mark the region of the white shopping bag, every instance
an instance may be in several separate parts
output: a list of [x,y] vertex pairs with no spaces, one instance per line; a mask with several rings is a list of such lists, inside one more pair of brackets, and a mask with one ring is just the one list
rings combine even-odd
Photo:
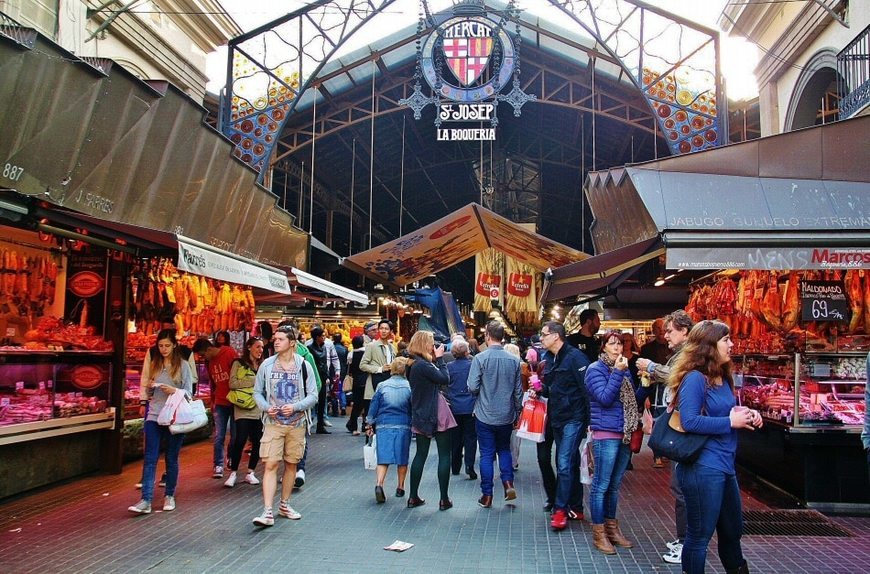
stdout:
[[372,435],[371,437],[366,439],[366,443],[363,448],[364,462],[364,468],[368,470],[375,470],[377,466],[377,450],[376,452],[377,440],[376,435]]
[[167,397],[166,401],[159,413],[157,421],[160,426],[169,426],[175,421],[176,411],[181,404],[185,402],[185,392],[175,392]]

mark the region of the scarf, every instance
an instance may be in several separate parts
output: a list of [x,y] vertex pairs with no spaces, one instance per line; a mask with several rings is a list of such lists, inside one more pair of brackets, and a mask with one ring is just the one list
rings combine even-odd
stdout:
[[[634,388],[631,379],[630,373],[627,368],[624,372],[619,394],[619,399],[623,406],[623,414],[624,418],[622,443],[626,444],[630,443],[632,432],[638,428],[640,422]],[[607,366],[610,372],[613,372],[615,361],[607,356],[606,353],[601,353],[599,358],[601,362]]]

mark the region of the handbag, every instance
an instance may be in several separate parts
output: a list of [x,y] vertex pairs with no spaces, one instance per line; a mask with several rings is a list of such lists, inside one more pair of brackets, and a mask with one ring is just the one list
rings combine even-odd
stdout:
[[254,387],[245,387],[247,388],[231,389],[227,396],[227,400],[236,406],[242,409],[249,410],[253,409],[257,406],[254,397]]
[[631,433],[629,446],[632,453],[636,454],[640,452],[642,444],[644,433],[642,426],[639,426]]
[[193,400],[185,393],[175,393],[184,395],[184,399],[187,401],[187,405],[192,415],[192,421],[188,423],[174,423],[169,426],[169,429],[172,434],[181,434],[189,432],[205,426],[208,422],[208,418],[205,406],[202,400]]
[[545,434],[547,415],[547,399],[542,397],[529,398],[527,393],[520,416],[516,434],[517,437],[540,443],[545,440]]
[[375,433],[370,437],[366,436],[366,441],[363,447],[364,467],[367,470],[375,470],[377,466],[377,452],[376,448],[377,444],[377,435]]
[[654,455],[658,457],[665,457],[679,463],[692,463],[697,460],[709,436],[701,434],[686,432],[682,426],[678,410],[668,410],[655,420],[648,444],[653,451]]
[[347,374],[344,379],[342,389],[346,393],[352,391],[353,387],[353,377],[351,374]]

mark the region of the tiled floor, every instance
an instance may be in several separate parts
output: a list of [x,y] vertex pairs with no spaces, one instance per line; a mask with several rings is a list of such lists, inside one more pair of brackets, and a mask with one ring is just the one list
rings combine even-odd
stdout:
[[[206,441],[183,447],[177,510],[171,513],[156,512],[147,516],[134,516],[125,509],[139,498],[133,486],[141,473],[141,463],[127,465],[121,475],[89,477],[0,503],[0,573],[142,572],[286,572],[303,573],[366,572],[523,573],[576,572],[679,572],[679,567],[663,563],[664,542],[673,538],[672,502],[667,488],[669,469],[653,470],[648,449],[634,458],[634,467],[623,482],[619,512],[625,534],[636,542],[635,548],[607,557],[592,549],[589,522],[571,523],[568,530],[558,533],[549,530],[533,443],[524,443],[515,482],[520,497],[513,506],[497,501],[489,511],[478,507],[479,483],[452,476],[450,491],[454,509],[438,512],[435,449],[431,449],[420,493],[429,502],[421,508],[406,509],[405,501],[389,496],[395,489],[395,472],[388,474],[386,505],[374,504],[374,473],[362,469],[362,439],[343,432],[343,420],[338,418],[332,434],[311,437],[307,484],[293,497],[292,505],[304,515],[301,521],[277,519],[274,528],[259,530],[250,521],[261,509],[261,488],[242,483],[230,490],[211,477],[210,444]],[[856,536],[849,538],[747,536],[742,542],[753,573],[854,573],[870,571],[870,518],[834,518]],[[398,539],[416,544],[405,553],[386,552],[383,547]],[[722,572],[713,543],[708,556],[708,572]],[[764,509],[766,504],[744,493],[745,508]],[[162,497],[154,500],[162,508]]]

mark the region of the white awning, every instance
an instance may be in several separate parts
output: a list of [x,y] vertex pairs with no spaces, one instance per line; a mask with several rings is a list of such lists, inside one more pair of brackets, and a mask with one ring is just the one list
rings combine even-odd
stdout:
[[336,284],[317,277],[309,273],[300,270],[294,267],[291,271],[299,285],[315,289],[346,300],[361,304],[368,304],[369,300],[368,295]]
[[178,269],[217,280],[255,287],[283,294],[292,294],[286,273],[280,270],[249,259],[245,259],[237,255],[180,235],[176,235],[178,246]]

